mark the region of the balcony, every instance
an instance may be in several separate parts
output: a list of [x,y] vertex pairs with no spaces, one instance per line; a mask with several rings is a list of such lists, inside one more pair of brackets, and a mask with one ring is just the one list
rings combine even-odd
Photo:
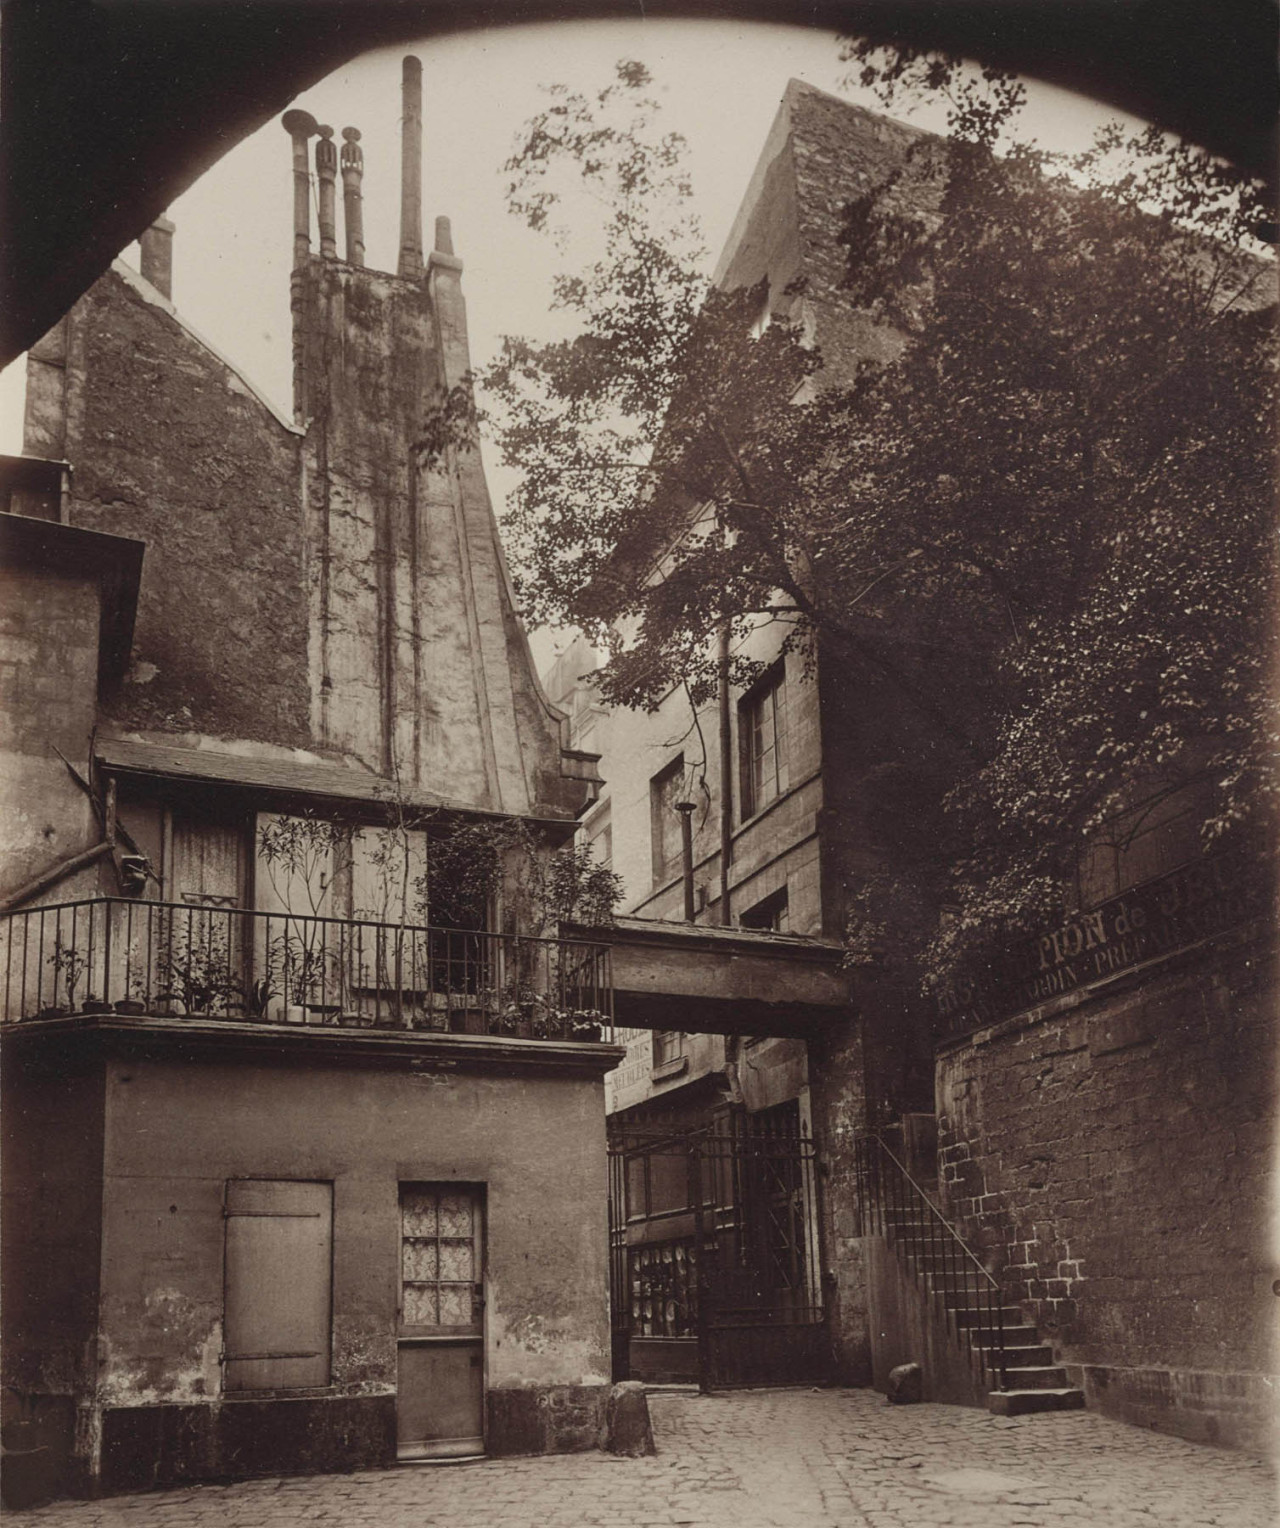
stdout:
[[613,1019],[609,943],[588,938],[546,938],[180,903],[100,898],[26,909],[0,919],[1,1020],[7,1023],[107,1014],[270,1026],[311,1025],[343,1030],[421,1031],[540,1040],[593,1042],[610,1037]]

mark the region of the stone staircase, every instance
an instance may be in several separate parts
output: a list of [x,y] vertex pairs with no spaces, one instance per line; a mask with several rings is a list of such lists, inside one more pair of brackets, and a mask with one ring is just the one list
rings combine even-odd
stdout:
[[983,1378],[989,1411],[1003,1417],[1084,1407],[1084,1392],[1074,1385],[1021,1307],[1005,1303],[1003,1292],[938,1209],[936,1184],[912,1176],[885,1142],[871,1137],[864,1147],[868,1168],[862,1175],[865,1195],[875,1198],[871,1213],[876,1225],[933,1309],[935,1320],[945,1321],[949,1340],[960,1348]]

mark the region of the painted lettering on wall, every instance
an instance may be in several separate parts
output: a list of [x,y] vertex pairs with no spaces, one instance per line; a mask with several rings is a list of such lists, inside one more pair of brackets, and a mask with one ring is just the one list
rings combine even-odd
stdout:
[[959,1034],[1009,1016],[1062,994],[1221,934],[1259,915],[1265,908],[1265,878],[1260,866],[1237,854],[1222,854],[1187,864],[1158,879],[1139,885],[1087,912],[1075,914],[1062,925],[993,957],[984,971],[962,978],[939,992],[939,1016],[944,1034]]

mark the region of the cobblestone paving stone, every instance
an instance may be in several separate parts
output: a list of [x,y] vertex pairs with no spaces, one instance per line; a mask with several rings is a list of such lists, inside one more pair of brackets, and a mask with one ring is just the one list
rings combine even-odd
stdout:
[[889,1408],[875,1392],[785,1390],[720,1396],[660,1395],[651,1398],[659,1455],[639,1461],[589,1454],[246,1482],[51,1506],[5,1515],[10,1528],[438,1528],[895,1528],[1273,1528],[1280,1518],[1273,1472],[1248,1456],[1184,1442],[1081,1412],[1000,1420],[974,1409],[926,1405]]

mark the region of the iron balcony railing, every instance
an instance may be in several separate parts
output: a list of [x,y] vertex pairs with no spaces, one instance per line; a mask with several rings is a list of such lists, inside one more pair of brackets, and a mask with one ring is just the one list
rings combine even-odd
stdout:
[[2,1020],[9,1022],[108,1012],[276,1024],[307,1023],[361,1028],[435,1030],[546,1039],[597,1040],[612,1033],[610,950],[608,943],[253,910],[227,906],[102,898],[26,909],[0,919],[0,969],[3,973]]
[[1003,1289],[987,1270],[900,1161],[878,1136],[865,1136],[855,1143],[861,1235],[882,1235],[940,1295],[956,1339],[963,1344],[967,1338],[980,1363],[989,1389],[1006,1390],[1005,1317]]

